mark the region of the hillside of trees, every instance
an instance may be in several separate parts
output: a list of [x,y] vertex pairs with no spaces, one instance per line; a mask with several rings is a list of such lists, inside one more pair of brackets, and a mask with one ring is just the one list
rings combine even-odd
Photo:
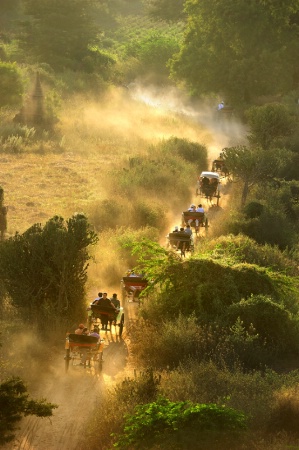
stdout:
[[[292,0],[279,4],[273,1],[131,0],[2,0],[0,6],[0,155],[1,163],[0,232],[0,306],[1,312],[0,403],[1,407],[0,446],[13,440],[24,415],[54,416],[58,405],[50,399],[30,400],[27,384],[36,361],[46,369],[54,355],[62,353],[65,333],[82,321],[92,294],[102,285],[114,290],[128,267],[144,273],[151,282],[140,303],[136,320],[126,330],[129,347],[128,364],[139,369],[134,376],[124,376],[102,391],[87,419],[78,449],[188,449],[231,450],[282,450],[299,447],[298,419],[299,295],[299,222],[299,5]],[[194,199],[196,180],[201,170],[210,170],[213,157],[221,152],[230,177],[225,183],[220,206],[212,215],[210,229],[196,240],[194,253],[186,259],[164,245],[164,237],[183,211]],[[29,330],[40,346],[28,344],[23,355],[18,354],[18,338]],[[216,110],[220,100],[234,113],[225,119]]]

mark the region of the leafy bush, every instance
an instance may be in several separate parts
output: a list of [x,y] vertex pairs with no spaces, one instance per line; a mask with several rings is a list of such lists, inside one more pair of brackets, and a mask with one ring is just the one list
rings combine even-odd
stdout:
[[130,404],[134,403],[136,404],[145,403],[156,400],[158,393],[158,388],[160,384],[160,377],[154,373],[152,369],[146,369],[145,371],[140,373],[138,376],[136,372],[134,378],[127,377],[119,384],[115,388],[115,394],[121,403]]
[[7,106],[18,106],[22,103],[23,87],[23,83],[20,71],[15,63],[3,62],[0,61],[0,107]]
[[276,303],[269,297],[261,295],[257,295],[245,300],[243,300],[236,304],[229,306],[226,313],[226,320],[233,324],[239,317],[247,331],[254,327],[261,343],[265,345],[269,351],[282,356],[288,352],[297,354],[299,349],[298,344],[298,339],[299,331],[297,322],[283,306]]
[[82,67],[83,71],[90,73],[96,72],[96,73],[100,74],[103,79],[107,80],[111,74],[111,70],[116,63],[115,57],[112,54],[105,50],[100,49],[98,46],[91,46],[89,49],[89,54],[82,59]]
[[97,202],[91,206],[89,216],[91,222],[97,231],[102,231],[106,229],[114,229],[122,225],[124,221],[124,217],[126,216],[126,223],[129,224],[127,208],[123,206],[123,204],[119,199],[110,200],[107,199]]
[[[272,367],[277,356],[281,357],[285,355],[282,349],[289,345],[288,350],[289,354],[297,355],[298,351],[296,341],[298,334],[296,323],[292,323],[292,329],[288,330],[289,340],[286,336],[285,326],[277,329],[273,338],[282,339],[286,338],[287,343],[279,348],[265,338],[266,330],[259,334],[253,325],[255,321],[243,323],[243,313],[235,319],[236,315],[230,315],[230,308],[228,308],[226,326],[214,325],[198,325],[195,316],[187,317],[182,315],[171,321],[166,319],[158,326],[150,320],[138,322],[130,331],[131,345],[135,360],[141,367],[153,367],[160,370],[184,365],[190,358],[200,361],[212,361],[219,367],[224,367],[233,369],[238,366],[245,371],[264,368],[265,366]],[[259,330],[262,323],[258,323]]]
[[[114,445],[115,448],[121,448],[125,449],[130,448],[151,448],[154,442],[158,442],[160,445],[168,441],[170,436],[173,442],[179,441],[179,446],[174,448],[195,448],[199,448],[198,444],[207,430],[210,436],[210,441],[213,442],[213,438],[217,441],[220,432],[230,433],[229,432],[237,433],[247,428],[247,419],[243,413],[234,410],[223,406],[218,406],[214,404],[193,404],[190,402],[172,402],[167,399],[161,397],[155,402],[144,405],[138,405],[135,409],[134,414],[127,416],[124,425],[123,434],[117,436],[117,441]],[[196,443],[196,447],[190,447],[188,435],[191,429],[193,430],[193,442]]]
[[136,58],[140,63],[140,72],[137,72],[137,75],[148,75],[152,73],[160,76],[164,75],[166,78],[169,74],[169,70],[167,67],[167,62],[179,49],[178,40],[176,36],[170,36],[155,30],[150,30],[148,34],[139,38],[132,39],[126,46],[125,51],[126,56]]
[[152,287],[159,286],[159,296],[153,296],[146,308],[147,317],[156,322],[159,318],[167,317],[172,318],[177,316],[179,312],[188,316],[194,312],[196,316],[201,323],[220,321],[228,306],[248,298],[253,294],[259,294],[270,295],[275,301],[285,303],[288,309],[294,313],[298,312],[298,304],[297,300],[298,288],[296,279],[252,264],[238,263],[229,259],[215,259],[209,255],[203,255],[182,261],[175,253],[166,251],[159,246],[146,241],[134,243],[134,253],[138,254],[140,263],[137,269],[147,274],[153,281]]
[[201,254],[206,253],[210,254],[215,260],[220,259],[224,260],[228,258],[236,262],[255,264],[259,266],[272,268],[271,270],[281,271],[290,275],[298,275],[297,262],[290,257],[287,253],[284,253],[275,246],[258,244],[254,239],[244,235],[240,234],[236,236],[232,235],[221,236],[215,239],[210,240],[204,243],[200,250]]
[[141,367],[152,367],[156,369],[162,369],[178,367],[180,364],[184,364],[189,360],[193,358],[200,361],[208,360],[212,360],[219,366],[233,366],[236,362],[233,346],[229,343],[228,338],[229,334],[227,330],[218,326],[198,325],[195,316],[184,316],[180,314],[179,317],[169,320],[165,317],[158,327],[152,320],[140,321],[130,329],[130,334],[132,350],[135,359]]
[[[172,195],[175,187],[180,186],[176,191],[176,201],[188,203],[190,196],[190,182],[189,184],[191,166],[179,158],[168,154],[166,155],[157,151],[155,159],[148,157],[138,158],[139,164],[130,163],[129,169],[123,170],[115,170],[110,174],[110,178],[118,190],[120,194],[128,196],[132,200],[144,196],[148,197],[153,196],[164,201],[167,196]],[[196,174],[194,169],[194,179]]]
[[165,229],[167,223],[166,220],[166,215],[165,210],[160,206],[144,201],[139,201],[134,204],[133,208],[133,224],[136,228],[148,226],[157,228],[161,230]]
[[189,141],[190,140],[174,137],[172,137],[165,141],[162,141],[161,146],[161,150],[173,155],[176,154],[181,157],[188,162],[192,163],[197,165],[198,170],[203,170],[207,165],[207,150],[206,146],[198,143]]
[[286,106],[278,103],[273,103],[260,106],[251,107],[247,112],[247,116],[251,132],[249,139],[255,144],[261,145],[264,148],[268,148],[276,143],[281,139],[289,136],[295,128],[295,119],[291,115]]
[[236,234],[245,234],[261,244],[277,245],[282,250],[292,247],[296,241],[297,238],[296,229],[293,223],[291,222],[282,208],[276,206],[276,209],[267,205],[264,208],[260,216],[250,219],[240,217],[234,218],[227,224],[228,233]]
[[247,203],[244,208],[244,212],[247,218],[253,218],[260,217],[261,213],[262,214],[264,207],[261,203],[255,202],[249,202],[251,203]]
[[[274,277],[272,273],[253,265],[243,264],[228,265],[208,259],[195,259],[184,262],[179,261],[170,263],[170,267],[159,267],[159,281],[162,285],[162,296],[158,299],[153,299],[148,307],[153,313],[151,320],[159,310],[158,316],[176,317],[179,311],[188,316],[194,312],[201,322],[209,322],[221,317],[229,305],[239,302],[243,298],[249,298],[251,294],[265,293],[278,298],[282,292],[280,284],[284,282],[284,277],[280,279],[278,275]],[[291,284],[286,289],[293,297]]]

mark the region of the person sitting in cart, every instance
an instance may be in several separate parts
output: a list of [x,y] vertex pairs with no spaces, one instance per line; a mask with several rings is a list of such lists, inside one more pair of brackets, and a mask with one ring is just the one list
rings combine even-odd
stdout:
[[99,292],[98,295],[99,296],[95,298],[92,303],[94,306],[94,304],[98,304],[98,302],[102,297],[103,296],[102,292]]
[[120,301],[117,297],[117,295],[115,292],[110,300],[113,305],[114,305],[117,310],[120,310]]
[[191,204],[189,208],[188,209],[189,212],[195,212],[196,208],[195,204]]
[[202,187],[204,188],[208,186],[209,186],[210,182],[209,178],[207,177],[203,177],[202,180]]
[[184,228],[185,233],[189,235],[191,237],[193,233],[192,234],[192,230],[190,224],[187,224],[185,230]]
[[204,213],[204,209],[202,205],[203,204],[199,204],[197,208],[196,207],[196,212],[200,212]]
[[179,231],[179,227],[177,226],[176,225],[173,231],[174,232],[178,232]]
[[96,337],[99,341],[100,337],[99,330],[98,326],[94,325],[94,327],[92,331],[91,331],[89,335],[93,337]]
[[211,194],[214,194],[216,192],[218,184],[218,179],[216,178],[211,178],[210,182],[210,186]]
[[85,330],[85,325],[81,323],[82,324],[79,324],[77,329],[75,330],[75,334],[80,335],[84,334],[83,333],[84,328]]
[[[80,365],[83,365],[85,369],[86,367],[86,363],[88,356],[88,348],[86,347],[82,347],[81,349],[80,347],[81,359]],[[89,331],[87,327],[84,327],[81,334],[82,335],[88,336],[89,335]]]

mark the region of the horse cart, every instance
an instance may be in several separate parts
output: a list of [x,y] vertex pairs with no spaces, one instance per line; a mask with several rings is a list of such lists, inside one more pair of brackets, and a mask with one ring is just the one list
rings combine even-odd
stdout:
[[115,310],[114,308],[107,306],[102,306],[98,304],[91,304],[88,310],[88,326],[90,330],[92,325],[101,325],[102,330],[108,331],[112,331],[112,326],[116,327],[115,328],[115,333],[120,337],[122,336],[124,324],[124,314],[122,306],[121,308]]
[[230,120],[234,115],[234,108],[228,105],[224,106],[222,106],[224,107],[218,110],[217,111],[218,120]]
[[189,226],[194,229],[196,236],[197,234],[198,236],[200,227],[204,227],[206,230],[208,226],[208,219],[205,214],[204,212],[186,211],[185,210],[182,214],[182,225],[183,227],[187,225],[187,224],[191,225]]
[[212,172],[216,172],[220,174],[220,176],[226,177],[229,176],[229,172],[227,168],[224,160],[221,155],[216,159],[213,161],[212,166]]
[[191,236],[184,232],[171,232],[173,233],[169,233],[167,237],[168,241],[168,245],[172,248],[177,251],[180,251],[181,256],[186,256],[186,252],[193,252],[194,248],[193,240],[192,240]]
[[210,172],[204,171],[206,172],[202,172],[198,178],[196,191],[196,195],[201,195],[199,196],[204,197],[212,203],[213,198],[217,198],[216,203],[219,207],[220,191],[220,177],[219,173],[215,172]]
[[80,335],[73,333],[69,333],[66,338],[65,347],[66,353],[64,358],[65,362],[65,368],[66,372],[68,371],[70,364],[73,366],[80,366],[80,365],[85,367],[94,368],[95,372],[98,373],[102,371],[103,359],[103,355],[104,341],[100,340],[96,337],[85,335]]
[[145,290],[148,285],[148,281],[142,276],[136,275],[132,275],[130,276],[126,276],[122,278],[121,283],[122,294],[123,300],[130,300],[134,301],[138,300],[140,295],[143,290]]

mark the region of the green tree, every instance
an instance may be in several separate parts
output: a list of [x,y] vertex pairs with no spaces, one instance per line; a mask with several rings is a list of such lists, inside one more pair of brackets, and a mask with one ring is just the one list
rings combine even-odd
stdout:
[[280,171],[287,165],[290,158],[290,152],[284,149],[271,149],[267,150],[257,147],[240,145],[235,147],[225,148],[223,151],[223,156],[227,168],[234,178],[243,182],[243,187],[241,199],[241,205],[244,206],[250,189],[253,186],[259,183],[264,183],[279,175]]
[[126,52],[127,56],[136,58],[140,62],[139,74],[147,74],[150,72],[161,75],[168,76],[169,74],[169,68],[166,66],[169,60],[179,49],[179,44],[178,37],[169,36],[157,31],[150,31],[147,35],[139,39],[134,40],[127,45]]
[[291,90],[296,80],[299,66],[295,56],[298,52],[299,45],[298,36],[298,24],[293,19],[299,10],[299,4],[293,0],[288,0],[278,8],[275,7],[276,2],[268,2],[260,0],[254,0],[250,2],[243,0],[230,0],[223,2],[216,0],[189,0],[186,4],[186,11],[188,15],[188,23],[183,44],[177,56],[172,61],[172,76],[178,80],[184,80],[191,91],[198,95],[214,92],[221,93],[235,103],[249,102],[257,96],[271,94],[277,94]]
[[260,146],[265,149],[278,143],[282,139],[290,136],[295,129],[296,125],[295,119],[290,113],[286,106],[276,103],[272,104],[268,104],[261,106],[252,107],[246,112],[250,129],[250,133],[249,138],[252,143]]
[[185,0],[179,0],[175,1],[171,0],[146,0],[145,3],[147,5],[148,11],[151,16],[156,19],[161,19],[169,22],[182,20],[185,18],[184,13],[184,6]]
[[87,277],[87,263],[90,258],[87,248],[97,242],[97,235],[91,230],[86,217],[82,214],[77,214],[65,221],[60,217],[54,217],[47,222],[43,228],[40,223],[34,225],[21,235],[17,234],[13,237],[1,243],[0,248],[0,276],[8,293],[11,298],[13,305],[17,307],[23,316],[24,321],[34,320],[37,324],[46,328],[48,321],[52,321],[51,326],[64,324],[78,319],[84,311],[85,284]]
[[24,25],[23,45],[32,56],[40,61],[50,63],[55,69],[62,69],[66,67],[75,68],[80,67],[81,60],[89,54],[88,47],[96,42],[97,33],[98,31],[94,21],[95,11],[97,4],[96,0],[24,0],[25,6],[29,19]]
[[20,378],[10,378],[0,384],[0,445],[2,445],[13,440],[16,427],[18,422],[20,422],[23,416],[34,415],[38,417],[47,417],[52,416],[53,409],[58,407],[56,404],[48,403],[45,399],[37,400],[39,401],[30,399],[26,387]]
[[20,105],[22,101],[23,87],[23,83],[20,71],[15,63],[1,62],[0,60],[0,107],[7,106],[16,106]]

